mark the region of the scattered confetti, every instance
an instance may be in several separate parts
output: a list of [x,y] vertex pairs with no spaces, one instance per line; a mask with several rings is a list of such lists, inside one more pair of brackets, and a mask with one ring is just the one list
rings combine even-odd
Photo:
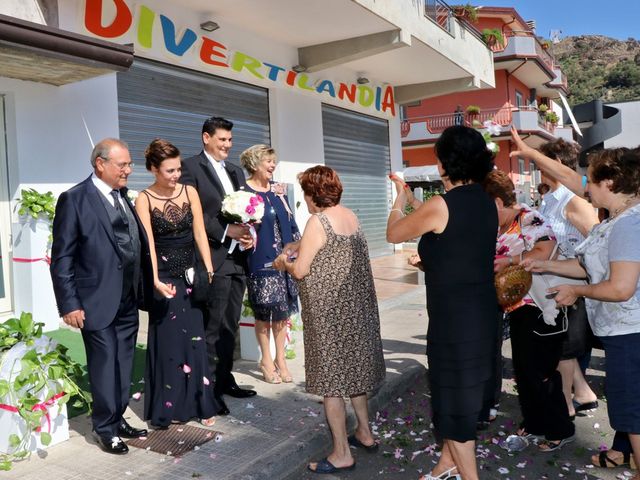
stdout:
[[141,397],[141,392],[136,392],[132,395],[132,399],[136,401],[139,401]]
[[192,373],[191,372],[192,370],[190,366],[186,364],[183,364],[182,367],[183,372],[186,374]]

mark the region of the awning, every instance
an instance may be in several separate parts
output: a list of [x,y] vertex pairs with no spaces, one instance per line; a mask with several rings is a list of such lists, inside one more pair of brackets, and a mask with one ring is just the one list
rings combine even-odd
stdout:
[[133,62],[133,47],[104,41],[4,15],[0,15],[0,76],[5,77],[46,83],[58,86],[94,77],[115,71],[126,71]]
[[429,165],[427,166],[407,167],[403,172],[403,177],[405,182],[408,183],[415,182],[413,183],[422,182],[434,182],[441,181],[441,177],[438,171],[437,166],[433,165]]

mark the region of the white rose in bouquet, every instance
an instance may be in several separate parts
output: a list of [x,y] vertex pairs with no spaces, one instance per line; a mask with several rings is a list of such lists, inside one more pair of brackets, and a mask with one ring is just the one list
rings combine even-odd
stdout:
[[243,190],[239,190],[225,197],[222,203],[222,213],[227,219],[235,223],[249,224],[259,222],[262,218],[264,214],[264,202],[261,196]]

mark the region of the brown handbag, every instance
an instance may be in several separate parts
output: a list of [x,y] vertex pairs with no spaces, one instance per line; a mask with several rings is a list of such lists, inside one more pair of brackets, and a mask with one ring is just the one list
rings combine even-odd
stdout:
[[524,269],[521,265],[512,265],[505,268],[501,271],[495,274],[494,280],[498,301],[501,307],[505,309],[521,301],[531,287],[532,283],[532,274]]

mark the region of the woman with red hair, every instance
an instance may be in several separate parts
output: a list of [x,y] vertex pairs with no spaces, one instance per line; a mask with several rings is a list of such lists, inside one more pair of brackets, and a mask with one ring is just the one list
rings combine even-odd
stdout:
[[[335,171],[325,166],[314,166],[299,175],[299,179],[311,217],[308,221],[301,241],[285,246],[285,251],[275,260],[274,267],[288,271],[299,283],[304,335],[306,390],[310,393],[323,396],[325,412],[333,439],[333,450],[325,459],[309,464],[308,470],[318,473],[334,473],[355,468],[355,462],[351,454],[350,445],[373,453],[379,448],[368,424],[367,393],[376,389],[384,381],[385,372],[376,295],[369,259],[367,243],[356,216],[351,210],[339,204],[342,193],[342,185]],[[344,397],[350,397],[357,419],[355,435],[347,436]]]

